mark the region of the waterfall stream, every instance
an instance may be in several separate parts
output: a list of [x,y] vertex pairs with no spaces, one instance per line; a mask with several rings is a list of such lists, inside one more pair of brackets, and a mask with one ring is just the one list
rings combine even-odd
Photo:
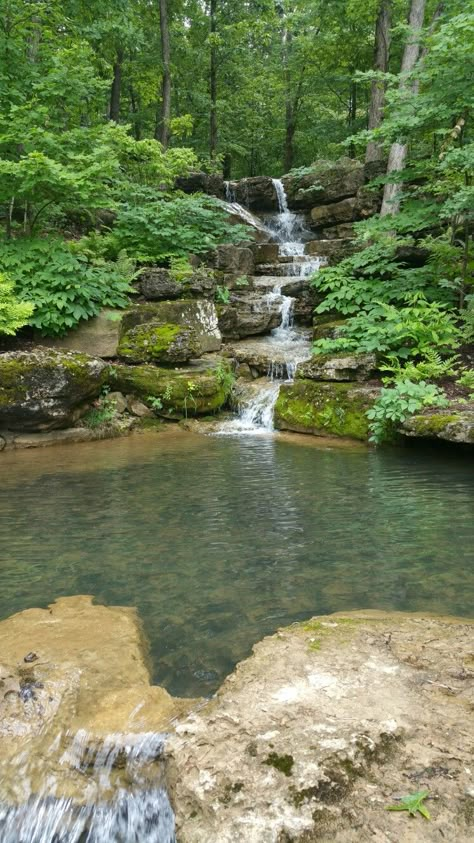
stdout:
[[283,182],[279,179],[273,179],[278,205],[278,212],[265,220],[265,226],[279,247],[279,259],[284,269],[285,277],[268,275],[266,280],[274,282],[270,290],[262,295],[262,307],[278,308],[280,323],[268,336],[258,341],[259,352],[268,358],[267,380],[261,379],[256,383],[249,383],[247,388],[242,388],[238,403],[238,417],[230,422],[224,422],[218,432],[222,434],[243,433],[268,433],[274,430],[274,409],[282,382],[293,382],[298,364],[310,358],[311,348],[308,332],[295,326],[294,313],[295,298],[282,293],[284,279],[310,278],[321,267],[321,258],[305,254],[305,242],[311,235],[304,226],[304,218],[290,211]]

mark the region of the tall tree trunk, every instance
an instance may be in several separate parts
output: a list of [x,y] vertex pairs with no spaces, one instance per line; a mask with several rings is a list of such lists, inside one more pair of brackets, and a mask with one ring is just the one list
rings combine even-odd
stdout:
[[210,63],[210,126],[209,147],[210,159],[215,160],[217,152],[218,131],[217,116],[217,46],[215,42],[215,37],[217,30],[217,0],[210,0],[210,26],[211,40]]
[[[389,66],[391,35],[391,0],[381,0],[376,23],[374,53],[374,70],[387,73]],[[368,129],[371,130],[379,127],[382,122],[385,97],[385,83],[373,79],[371,86],[371,90],[368,121]],[[367,145],[365,161],[368,163],[381,160],[383,156],[383,150],[381,144],[371,140]]]
[[[354,134],[357,114],[357,85],[354,79],[351,79],[349,94],[348,124],[350,128],[351,134]],[[355,149],[354,144],[351,143],[349,150],[349,154],[351,158],[355,158]],[[351,77],[353,74],[355,69],[351,68]]]
[[170,134],[171,98],[171,58],[169,25],[167,5],[167,0],[159,0],[160,30],[162,61],[163,70],[162,71],[161,100],[158,112],[155,133],[155,139],[161,142],[165,149],[168,147]]
[[139,112],[140,108],[139,103],[139,98],[132,84],[131,83],[129,87],[130,105],[133,117],[132,123],[133,127],[134,136],[137,141],[141,140],[142,133],[141,128],[141,122],[139,116]]
[[[420,34],[423,26],[426,0],[411,0],[409,23],[411,33],[405,46],[402,60],[400,89],[407,88],[407,76],[413,71],[420,54]],[[387,183],[385,187],[381,211],[381,216],[398,213],[399,208],[401,187],[400,183]],[[396,142],[391,145],[387,169],[388,176],[394,172],[399,172],[404,169],[408,148],[407,143]],[[416,84],[411,83],[412,90],[416,93]]]
[[121,89],[122,77],[122,68],[124,53],[122,48],[118,48],[116,54],[116,60],[113,69],[113,78],[110,95],[109,114],[109,119],[118,123],[120,114]]

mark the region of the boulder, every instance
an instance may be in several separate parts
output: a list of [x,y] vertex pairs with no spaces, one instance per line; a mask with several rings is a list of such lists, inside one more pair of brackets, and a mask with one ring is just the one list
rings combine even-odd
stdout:
[[338,202],[326,205],[318,205],[311,210],[311,219],[313,228],[320,228],[346,222],[350,222],[356,219],[358,210],[356,197],[349,197]]
[[276,263],[279,258],[279,246],[275,243],[268,243],[266,244],[256,244],[252,249],[256,265],[270,263]]
[[296,377],[318,381],[367,381],[377,373],[377,362],[375,354],[358,354],[342,353],[333,355],[315,355],[309,360],[298,365]]
[[225,198],[225,189],[223,177],[217,174],[210,174],[199,171],[194,171],[185,176],[181,176],[176,179],[176,188],[187,194],[199,193],[203,193],[217,197],[221,199]]
[[446,408],[430,410],[407,418],[401,427],[400,432],[408,437],[434,439],[468,445],[474,445],[474,402],[466,406],[455,405]]
[[355,196],[364,183],[364,166],[358,161],[347,158],[342,158],[337,161],[318,161],[301,175],[291,174],[283,177],[283,181],[287,195],[288,204],[291,210],[307,210],[323,204],[335,203],[348,197]]
[[316,341],[320,339],[334,339],[340,337],[342,334],[341,329],[345,325],[347,320],[339,318],[334,314],[332,319],[331,314],[327,313],[313,318],[313,340]]
[[244,276],[253,276],[255,264],[253,252],[251,248],[227,244],[218,247],[211,257],[211,261],[214,268],[229,277],[229,279]]
[[353,240],[355,237],[355,230],[352,223],[339,223],[339,224],[318,229],[318,232],[322,240]]
[[[205,299],[165,301],[153,304],[141,304],[127,311],[122,322],[122,333],[119,351],[120,355],[128,344],[127,335],[133,329],[152,322],[156,333],[159,326],[166,328],[171,340],[179,336],[178,327],[183,333],[187,330],[189,352],[193,346],[193,352],[190,356],[198,356],[204,353],[219,350],[221,343],[221,335],[219,329],[216,308],[213,302]],[[147,333],[146,330],[140,336],[140,340]],[[184,355],[181,360],[191,359]],[[132,346],[136,341],[132,336]],[[132,358],[126,354],[127,360]]]
[[217,282],[213,271],[203,267],[199,267],[188,277],[178,281],[169,269],[152,267],[147,267],[140,273],[139,284],[139,289],[144,299],[152,301],[194,297],[201,298],[214,298]]
[[111,385],[126,394],[131,394],[146,401],[151,398],[158,399],[153,405],[153,409],[156,414],[165,418],[178,419],[189,416],[210,414],[221,408],[228,399],[233,381],[228,362],[220,358],[207,359],[193,365],[176,369],[166,369],[150,365],[127,366],[123,365],[115,365],[110,375]]
[[268,333],[280,324],[281,318],[278,303],[262,305],[262,297],[257,294],[248,293],[240,295],[233,295],[231,303],[224,305],[217,305],[218,321],[220,332],[225,340],[234,339]]
[[124,310],[104,309],[100,314],[86,321],[82,320],[78,327],[68,332],[65,336],[58,338],[40,338],[39,342],[46,347],[70,351],[76,351],[93,356],[107,359],[116,357],[121,329],[121,321]]
[[[167,781],[176,813],[177,839],[182,843],[321,843],[433,843],[438,840],[471,843],[474,796],[472,777],[472,747],[474,742],[472,648],[474,628],[473,620],[360,610],[316,617],[281,630],[256,645],[250,658],[239,664],[212,701],[182,720],[167,743]],[[426,807],[432,819],[386,810],[388,806],[401,807],[401,798],[425,788],[428,792]]]
[[0,355],[0,427],[14,430],[37,431],[46,431],[70,425],[87,409],[86,402],[98,395],[104,382],[106,366],[103,360],[76,352],[63,352],[48,348],[38,347],[31,351],[8,352]]
[[265,212],[278,211],[278,201],[275,187],[271,178],[264,176],[258,176],[243,179],[236,183],[234,191],[236,201],[240,204],[254,212]]
[[326,383],[305,379],[298,379],[292,384],[282,384],[275,408],[275,427],[279,429],[312,434],[318,436],[336,436],[367,441],[369,436],[366,413],[372,406],[380,391],[376,388],[341,382]]
[[121,359],[131,363],[156,363],[179,364],[201,355],[202,349],[195,331],[186,325],[169,323],[148,322],[135,326],[126,332],[121,339],[118,349],[118,355]]

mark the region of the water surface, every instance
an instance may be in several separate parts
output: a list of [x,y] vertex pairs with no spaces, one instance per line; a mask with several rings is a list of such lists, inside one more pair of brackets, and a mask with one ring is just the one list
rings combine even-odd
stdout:
[[472,549],[474,545],[474,490],[472,457],[469,452],[398,450],[375,451],[356,446],[329,446],[310,437],[210,437],[181,433],[157,435],[137,435],[119,440],[0,455],[0,618],[31,606],[45,606],[61,595],[90,593],[100,602],[137,606],[151,644],[155,679],[177,695],[211,694],[237,661],[248,655],[254,643],[280,626],[319,613],[358,608],[396,609],[473,616],[474,596]]

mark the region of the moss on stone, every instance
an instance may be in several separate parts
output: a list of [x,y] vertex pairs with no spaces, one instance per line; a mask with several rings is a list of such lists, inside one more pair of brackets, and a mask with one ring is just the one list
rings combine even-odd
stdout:
[[278,770],[288,777],[292,775],[292,769],[294,765],[294,760],[292,756],[287,754],[279,755],[275,752],[271,752],[264,761],[263,763],[269,766],[271,766]]
[[162,410],[157,410],[158,414],[164,418],[179,419],[187,416],[206,415],[220,409],[226,402],[228,395],[228,385],[220,383],[219,368],[196,371],[185,369],[167,369],[151,365],[129,366],[114,366],[109,376],[109,384],[125,394],[131,393],[145,400],[150,397],[159,398],[162,403]]
[[459,422],[462,418],[457,414],[436,414],[426,415],[415,415],[410,418],[410,428],[420,436],[436,436],[449,424]]
[[195,334],[193,330],[187,326],[171,323],[159,324],[151,322],[138,325],[122,336],[118,348],[118,355],[128,361],[138,363],[156,362],[171,363],[185,362],[193,357],[200,355],[200,347]]
[[364,441],[368,439],[368,421],[365,413],[372,405],[376,396],[375,390],[361,387],[350,383],[341,382],[327,383],[301,379],[292,384],[283,384],[275,408],[275,426],[279,429],[285,429],[325,436],[330,435],[351,438]]

